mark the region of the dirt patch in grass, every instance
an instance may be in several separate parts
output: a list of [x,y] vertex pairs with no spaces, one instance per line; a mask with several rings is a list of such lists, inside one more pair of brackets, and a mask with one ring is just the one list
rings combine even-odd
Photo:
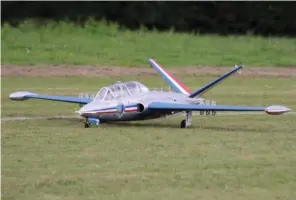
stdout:
[[[57,77],[74,76],[97,77],[103,77],[107,76],[111,77],[130,76],[158,76],[157,72],[153,68],[143,67],[130,67],[98,66],[78,66],[52,65],[39,67],[37,66],[32,67],[28,66],[2,65],[1,68],[1,77]],[[244,68],[242,74],[243,77],[277,77],[296,78],[296,67],[250,67],[248,68]],[[231,70],[231,67],[183,67],[179,68],[172,68],[166,69],[175,75],[207,76],[219,76]]]

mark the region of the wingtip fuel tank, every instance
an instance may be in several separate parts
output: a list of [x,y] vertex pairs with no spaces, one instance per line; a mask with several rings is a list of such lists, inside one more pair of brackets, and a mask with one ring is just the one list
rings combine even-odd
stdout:
[[270,115],[279,115],[292,111],[291,109],[284,106],[278,105],[272,105],[274,106],[270,106],[265,109],[265,113],[269,114]]
[[26,91],[20,91],[12,93],[9,95],[9,97],[11,100],[20,101],[26,100],[28,99],[27,96],[37,95],[37,94]]

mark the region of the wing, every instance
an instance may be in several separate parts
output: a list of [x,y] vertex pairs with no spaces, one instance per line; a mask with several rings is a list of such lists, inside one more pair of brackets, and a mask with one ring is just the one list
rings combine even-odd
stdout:
[[148,105],[148,109],[152,111],[204,111],[250,111],[257,112],[264,111],[268,114],[274,115],[281,114],[291,111],[292,110],[283,106],[271,106],[267,108],[261,107],[257,107],[237,106],[217,105],[205,105],[187,104],[169,103],[153,102]]
[[29,92],[25,92],[19,91],[21,92],[15,92],[11,94],[10,94],[9,98],[12,100],[21,101],[31,99],[36,99],[47,100],[63,102],[69,103],[86,104],[92,101],[92,99],[88,98],[71,97],[65,96],[57,96],[45,95],[41,95]]

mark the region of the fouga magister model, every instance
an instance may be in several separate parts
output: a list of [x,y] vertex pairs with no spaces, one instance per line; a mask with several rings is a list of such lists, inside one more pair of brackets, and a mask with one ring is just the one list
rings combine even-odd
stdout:
[[169,85],[173,90],[172,92],[168,91],[150,91],[144,84],[135,81],[125,82],[119,82],[100,89],[94,98],[71,97],[59,96],[41,95],[29,92],[15,92],[9,95],[11,100],[17,100],[38,99],[73,103],[81,105],[80,109],[76,113],[85,118],[84,127],[89,128],[92,124],[97,126],[101,123],[115,121],[128,121],[145,120],[158,118],[185,112],[186,118],[181,122],[180,127],[185,128],[191,126],[192,116],[193,111],[209,112],[226,111],[243,111],[264,112],[271,115],[277,115],[292,111],[288,108],[283,106],[271,106],[266,108],[262,107],[232,106],[222,105],[211,105],[203,104],[204,100],[201,96],[222,81],[243,68],[243,66],[237,66],[232,70],[201,88],[193,92],[192,92],[184,85],[162,67],[154,59],[148,59],[150,64],[161,76]]

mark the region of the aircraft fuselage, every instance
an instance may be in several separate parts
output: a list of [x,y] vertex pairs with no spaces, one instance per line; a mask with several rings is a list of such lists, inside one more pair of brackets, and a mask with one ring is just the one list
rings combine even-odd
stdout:
[[[172,113],[170,112],[165,113],[163,112],[153,112],[146,110],[146,107],[149,103],[157,101],[157,102],[170,103],[184,103],[188,104],[192,103],[193,98],[188,98],[188,96],[181,93],[169,92],[149,91],[149,92],[117,99],[109,101],[93,101],[87,104],[81,108],[78,112],[80,112],[80,115],[86,118],[95,118],[101,121],[130,121],[152,119],[158,118]],[[201,99],[195,99],[194,104],[198,104]]]

